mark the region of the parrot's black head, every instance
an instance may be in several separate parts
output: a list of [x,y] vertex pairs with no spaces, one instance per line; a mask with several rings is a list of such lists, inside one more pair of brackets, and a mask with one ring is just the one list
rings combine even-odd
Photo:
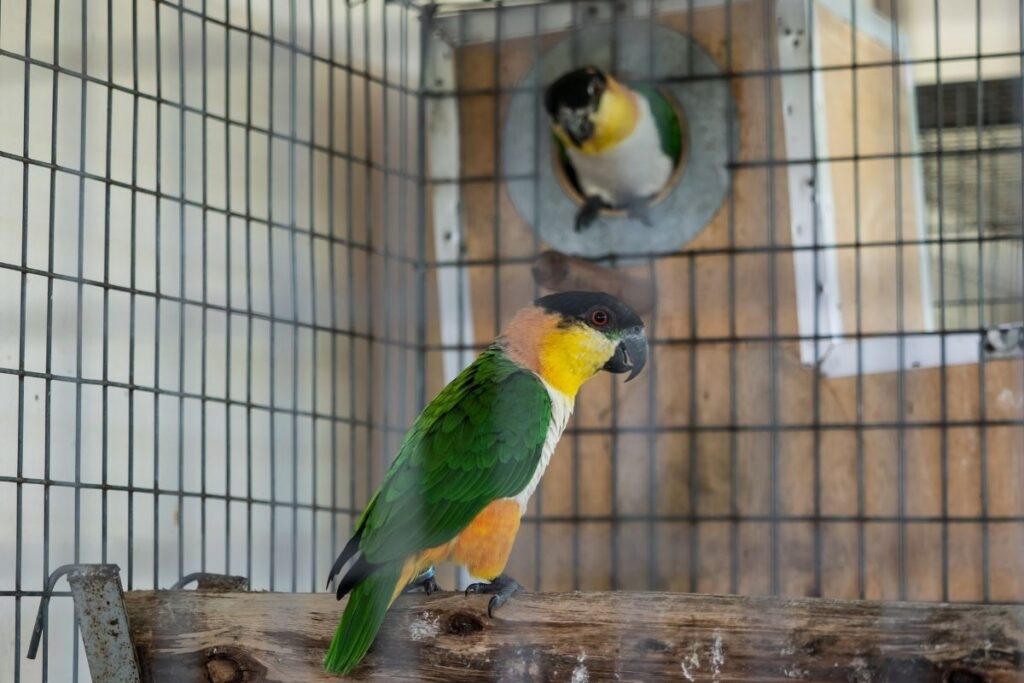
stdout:
[[593,117],[600,108],[602,99],[609,87],[609,77],[597,67],[584,67],[568,72],[560,77],[548,87],[545,93],[545,108],[554,126],[562,131],[577,148],[591,138],[595,132]]
[[584,368],[593,367],[594,372],[601,369],[616,373],[630,372],[627,380],[634,378],[643,368],[646,362],[648,348],[643,322],[633,309],[615,297],[605,293],[576,291],[557,293],[539,298],[534,302],[535,306],[558,317],[557,329],[548,334],[544,344],[552,355],[579,361]]

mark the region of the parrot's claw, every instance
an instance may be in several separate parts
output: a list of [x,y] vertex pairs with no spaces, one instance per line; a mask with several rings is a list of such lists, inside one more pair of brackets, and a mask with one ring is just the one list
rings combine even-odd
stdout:
[[607,204],[598,196],[589,196],[577,212],[574,228],[576,232],[581,232],[587,228],[597,219],[599,214],[602,209],[607,208]]
[[493,581],[489,583],[473,583],[464,590],[467,597],[470,593],[492,594],[487,611],[489,617],[493,618],[493,612],[505,604],[513,594],[523,589],[522,585],[507,575],[501,574]]
[[435,592],[441,590],[436,581],[434,570],[432,567],[423,572],[406,586],[403,593],[410,593],[415,592],[421,589],[429,596]]

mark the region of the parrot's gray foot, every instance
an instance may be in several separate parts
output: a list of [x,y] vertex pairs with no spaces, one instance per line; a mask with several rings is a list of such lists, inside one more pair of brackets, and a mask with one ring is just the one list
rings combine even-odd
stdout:
[[410,593],[415,592],[421,589],[428,595],[441,590],[438,585],[435,578],[435,572],[433,566],[420,574],[407,585],[402,593]]
[[576,215],[574,228],[576,232],[581,232],[590,226],[597,218],[601,210],[608,207],[604,200],[597,196],[588,196]]
[[629,217],[640,222],[648,227],[653,227],[653,222],[650,213],[650,207],[649,198],[641,198],[627,204],[623,207]]
[[493,594],[488,604],[488,616],[493,618],[493,612],[506,603],[513,594],[523,589],[523,586],[506,574],[502,574],[489,583],[474,583],[467,587],[465,593],[468,597],[470,593]]

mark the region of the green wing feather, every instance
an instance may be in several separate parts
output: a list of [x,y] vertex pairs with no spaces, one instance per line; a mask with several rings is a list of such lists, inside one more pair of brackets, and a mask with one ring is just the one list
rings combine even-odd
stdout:
[[536,469],[551,420],[551,399],[538,377],[509,360],[499,348],[488,349],[439,394],[421,414],[407,436],[374,501],[364,515],[359,548],[368,562],[376,564],[404,558],[417,551],[435,547],[453,539],[491,501],[516,495],[526,486]]
[[645,84],[630,85],[634,90],[644,96],[648,101],[652,115],[656,122],[663,152],[675,162],[678,162],[682,151],[682,129],[675,110],[663,93],[653,86]]
[[[538,465],[551,420],[551,400],[539,378],[508,359],[499,348],[492,347],[461,373],[423,411],[406,436],[382,484],[355,526],[361,556],[355,564],[363,574],[343,578],[355,586],[324,661],[325,669],[346,675],[360,662],[379,630],[407,558],[424,549],[435,547],[452,540],[487,505],[497,499],[515,496],[528,484]],[[345,552],[335,565],[344,564]]]

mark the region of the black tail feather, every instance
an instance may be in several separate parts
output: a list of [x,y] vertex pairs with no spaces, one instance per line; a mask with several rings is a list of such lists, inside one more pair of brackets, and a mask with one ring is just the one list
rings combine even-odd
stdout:
[[327,582],[328,589],[336,577],[344,566],[358,551],[362,533],[361,529],[353,535],[335,561],[331,569]]
[[365,579],[379,568],[379,565],[370,564],[361,555],[345,574],[338,582],[336,592],[337,599],[339,600],[347,594]]
[[327,583],[327,588],[337,579],[336,595],[339,600],[379,567],[368,562],[360,555],[343,576],[338,577],[344,567],[359,551],[359,545],[362,535],[361,528],[350,539],[332,566]]

